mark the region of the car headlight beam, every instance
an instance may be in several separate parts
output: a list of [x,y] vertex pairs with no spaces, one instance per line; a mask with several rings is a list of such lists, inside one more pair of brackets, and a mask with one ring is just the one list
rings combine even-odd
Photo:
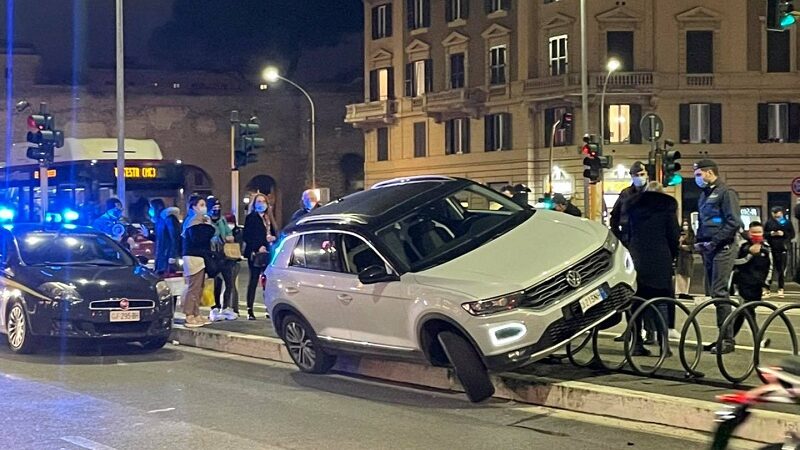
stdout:
[[51,299],[58,301],[77,302],[83,300],[81,296],[74,285],[60,282],[46,282],[39,286],[38,290]]

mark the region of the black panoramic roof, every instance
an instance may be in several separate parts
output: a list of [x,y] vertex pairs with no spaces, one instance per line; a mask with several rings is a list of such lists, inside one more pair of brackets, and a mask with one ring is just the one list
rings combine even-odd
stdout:
[[419,177],[379,184],[367,190],[355,193],[316,209],[302,217],[298,222],[286,229],[290,232],[313,228],[319,225],[346,224],[356,227],[363,227],[373,231],[396,218],[401,217],[421,205],[475,183],[465,179],[441,177]]

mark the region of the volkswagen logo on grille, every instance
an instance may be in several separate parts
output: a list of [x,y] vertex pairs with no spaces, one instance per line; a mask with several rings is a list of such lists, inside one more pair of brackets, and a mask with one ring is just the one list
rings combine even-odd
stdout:
[[121,309],[126,310],[129,308],[129,300],[124,298],[120,300],[119,305]]
[[582,281],[581,275],[578,271],[574,270],[569,270],[566,275],[566,280],[570,287],[576,288],[580,286]]

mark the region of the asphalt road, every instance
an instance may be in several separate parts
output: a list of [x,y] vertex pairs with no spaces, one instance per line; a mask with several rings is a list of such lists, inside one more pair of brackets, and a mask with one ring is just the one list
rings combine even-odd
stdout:
[[50,449],[257,449],[291,448],[296,449],[471,448],[611,449],[632,448],[689,450],[705,448],[704,437],[679,430],[649,427],[645,430],[624,422],[498,401],[473,406],[462,395],[420,390],[340,376],[313,376],[299,373],[291,366],[187,348],[169,346],[157,353],[144,353],[131,345],[77,353],[72,349],[65,353],[53,348],[33,356],[19,356],[0,349],[0,405],[0,448],[45,450]]

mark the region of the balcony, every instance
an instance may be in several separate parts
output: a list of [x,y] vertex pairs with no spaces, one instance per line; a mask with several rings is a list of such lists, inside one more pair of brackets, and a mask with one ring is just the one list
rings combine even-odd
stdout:
[[524,81],[523,89],[525,93],[537,93],[543,91],[549,91],[568,88],[580,87],[581,81],[580,74],[564,74],[566,75],[552,76],[547,76],[538,78],[530,79]]
[[[651,72],[617,72],[610,75],[608,79],[607,89],[614,90],[628,90],[645,91],[654,88],[654,74]],[[594,86],[597,88],[602,89],[604,83],[607,75],[603,73],[598,73],[593,76]]]
[[709,89],[714,87],[714,74],[686,74],[682,84],[684,88]]
[[381,100],[364,103],[346,105],[347,110],[345,119],[345,123],[351,124],[357,128],[368,128],[381,127],[393,123],[397,108],[395,100]]
[[433,118],[437,123],[454,118],[467,116],[476,117],[481,114],[488,94],[483,90],[478,88],[470,88],[468,89],[457,89],[427,94],[422,98],[423,102],[422,109],[428,116]]

